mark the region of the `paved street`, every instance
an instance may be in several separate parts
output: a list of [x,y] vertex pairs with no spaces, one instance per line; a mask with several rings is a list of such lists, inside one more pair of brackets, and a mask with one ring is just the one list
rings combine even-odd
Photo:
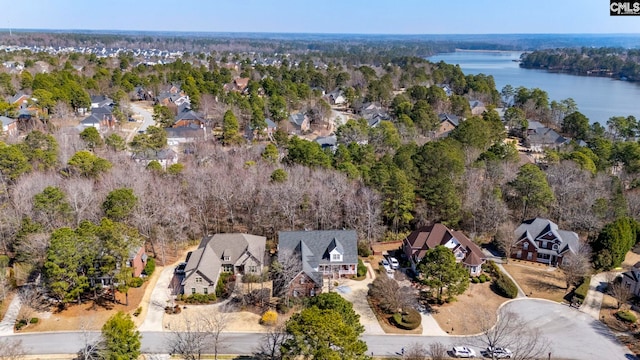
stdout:
[[[520,299],[509,302],[502,310],[515,311],[527,321],[530,327],[540,329],[551,346],[552,358],[591,360],[612,359],[633,359],[632,355],[620,344],[606,327],[588,315],[567,306],[544,300],[528,299]],[[480,351],[476,338],[468,336],[410,336],[385,334],[387,335],[364,335],[363,339],[368,343],[369,351],[377,355],[392,355],[398,353],[402,348],[417,342],[427,347],[433,342],[440,342],[449,347],[456,345],[468,345]],[[82,334],[78,332],[65,332],[61,333],[42,333],[14,335],[10,337],[22,340],[24,346],[30,354],[64,354],[75,353],[82,345]],[[225,333],[224,340],[226,346],[223,352],[233,354],[251,354],[261,339],[262,334],[254,333]],[[170,332],[143,332],[142,350],[148,353],[165,353]]]

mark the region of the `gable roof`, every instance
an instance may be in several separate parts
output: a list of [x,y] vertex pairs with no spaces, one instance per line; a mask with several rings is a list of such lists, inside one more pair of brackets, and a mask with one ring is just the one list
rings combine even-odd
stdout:
[[103,121],[101,116],[100,116],[96,114],[93,114],[89,116],[81,121],[81,124],[87,126],[92,126],[98,124],[98,125]]
[[[193,251],[187,262],[185,269],[186,274],[182,284],[183,286],[193,274],[199,273],[211,283],[216,283],[223,264],[234,264],[247,252],[255,258],[262,264],[266,240],[265,237],[241,233],[230,233],[228,234],[216,234],[212,236],[208,236],[202,239],[197,249]],[[227,255],[230,260],[223,260]]]
[[292,124],[293,123],[299,127],[303,125],[303,124],[307,119],[307,117],[305,113],[299,112],[301,113],[292,114],[290,115],[289,120]]
[[561,145],[567,143],[569,140],[560,135],[554,130],[549,128],[543,127],[539,127],[534,130],[528,135],[529,142],[532,144],[553,145]]
[[485,257],[479,246],[469,239],[461,232],[448,229],[445,225],[439,223],[420,228],[412,232],[406,239],[406,241],[412,250],[411,252],[416,260],[422,259],[427,251],[434,248],[439,245],[452,245],[447,247],[453,250],[460,248],[464,251],[466,255],[462,262],[466,265],[473,266],[477,266],[484,263]]
[[0,122],[1,122],[3,126],[7,126],[11,124],[16,122],[16,120],[8,117],[6,116],[0,116]]
[[302,271],[314,281],[318,284],[322,285],[322,275],[318,270],[320,264],[331,264],[329,253],[335,249],[342,254],[342,262],[332,262],[337,263],[353,264],[357,263],[357,233],[353,230],[326,230],[324,231],[287,231],[278,233],[278,256],[291,256],[291,254],[295,254],[301,258]]
[[197,114],[197,113],[192,110],[185,110],[187,111],[183,111],[179,112],[175,119],[175,121],[186,120],[196,120],[202,122],[203,118]]
[[441,123],[444,122],[448,122],[455,126],[456,128],[459,124],[460,118],[457,116],[453,114],[442,113],[438,115]]
[[579,236],[574,232],[570,231],[560,230],[556,224],[548,219],[538,218],[524,220],[519,227],[515,231],[515,235],[518,242],[527,238],[532,245],[538,247],[534,240],[547,236],[548,240],[554,240],[556,239],[560,241],[557,251],[558,255],[567,251],[575,252],[578,250],[579,242]]

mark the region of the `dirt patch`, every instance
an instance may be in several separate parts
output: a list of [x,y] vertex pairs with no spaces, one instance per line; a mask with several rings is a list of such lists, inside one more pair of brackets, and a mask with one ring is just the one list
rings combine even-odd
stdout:
[[[490,282],[479,284],[471,283],[468,290],[464,294],[457,296],[457,301],[439,306],[432,306],[432,315],[443,330],[452,335],[469,335],[481,332],[480,325],[485,316],[490,315],[493,323],[496,321],[497,311],[501,304],[510,299],[497,295],[490,287]],[[481,312],[477,310],[480,305],[484,311]]]
[[546,299],[558,302],[563,302],[564,298],[567,294],[566,284],[562,270],[557,268],[551,268],[546,265],[510,260],[510,263],[503,265],[506,270],[515,280],[525,293],[529,297]]

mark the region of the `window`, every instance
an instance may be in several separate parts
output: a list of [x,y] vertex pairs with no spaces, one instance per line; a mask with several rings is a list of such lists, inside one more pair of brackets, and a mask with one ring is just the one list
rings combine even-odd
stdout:
[[303,275],[301,278],[300,276],[300,284],[304,284],[305,283],[305,279]]
[[532,254],[530,251],[527,255],[527,260],[532,260]]
[[559,248],[558,244],[553,244],[552,247],[553,250],[558,250],[558,246]]
[[522,250],[518,250],[516,256],[518,258],[522,258]]
[[252,273],[256,273],[257,271],[257,266],[249,266],[248,271]]
[[472,266],[471,268],[471,272],[474,273],[478,272],[477,271],[477,266]]
[[550,255],[548,254],[542,254],[538,253],[537,256],[538,259],[550,259]]
[[208,288],[206,287],[204,288],[203,289],[203,294],[206,295],[208,294]]
[[542,248],[547,248],[547,242],[546,241],[542,241]]
[[225,261],[230,261],[230,256],[224,256],[223,259]]
[[294,290],[293,293],[293,297],[298,297],[299,295],[299,294],[297,290]]
[[191,291],[192,294],[196,294],[196,288],[192,288]]
[[524,250],[528,250],[529,244],[528,242],[524,242],[523,244],[523,248]]
[[233,265],[229,264],[225,264],[227,265],[223,265],[223,271],[226,272],[233,272]]
[[196,283],[202,283],[202,279],[203,281],[202,277],[196,277],[195,280]]
[[331,261],[341,261],[342,259],[342,255],[337,253],[335,253],[331,255]]

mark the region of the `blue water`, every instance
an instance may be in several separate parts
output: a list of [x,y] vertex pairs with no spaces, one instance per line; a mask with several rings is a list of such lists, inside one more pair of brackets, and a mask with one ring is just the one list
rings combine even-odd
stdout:
[[559,101],[571,97],[576,101],[579,111],[589,118],[591,122],[598,122],[606,127],[606,122],[610,117],[633,115],[640,120],[640,83],[635,83],[600,77],[581,76],[520,68],[518,63],[513,61],[520,58],[520,52],[457,52],[440,54],[427,59],[432,62],[442,61],[453,64],[459,64],[465,74],[482,74],[493,75],[498,92],[506,85],[510,84],[515,88],[522,86],[529,88],[540,88],[548,93],[550,101],[554,100]]

